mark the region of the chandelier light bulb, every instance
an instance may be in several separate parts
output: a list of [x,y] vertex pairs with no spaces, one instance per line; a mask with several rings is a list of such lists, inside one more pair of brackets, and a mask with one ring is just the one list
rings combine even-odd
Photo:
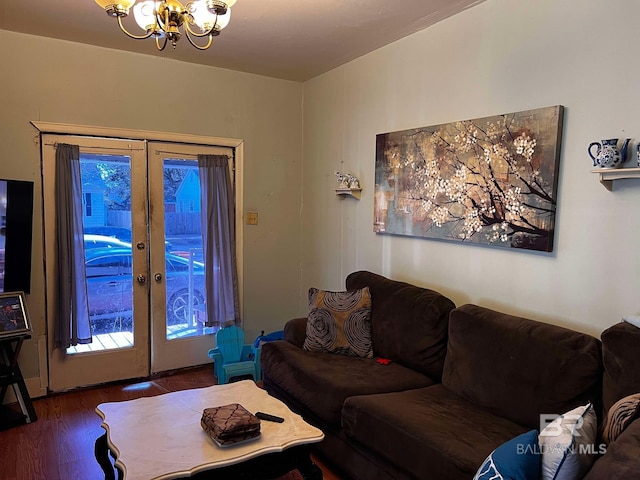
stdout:
[[231,12],[231,8],[228,8],[226,13],[224,15],[220,15],[218,16],[217,23],[215,28],[219,31],[223,29],[229,24],[230,20]]
[[236,0],[205,0],[209,9],[213,13],[217,13],[221,15],[225,14],[229,8],[231,8],[236,2]]
[[156,23],[155,8],[157,7],[158,1],[154,6],[154,0],[144,0],[144,1],[137,3],[133,8],[134,19],[141,29],[147,32],[155,29]]
[[194,1],[190,6],[190,12],[193,17],[194,23],[204,32],[210,29],[216,21],[216,15],[210,11],[205,0]]
[[130,7],[134,4],[136,0],[95,0],[97,4],[101,7],[106,11],[108,15],[113,16],[127,16],[129,12]]

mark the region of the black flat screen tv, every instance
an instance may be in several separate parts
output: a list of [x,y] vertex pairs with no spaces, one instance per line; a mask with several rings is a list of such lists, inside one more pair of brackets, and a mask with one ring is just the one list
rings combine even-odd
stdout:
[[0,179],[0,292],[7,292],[22,291],[30,294],[33,206],[33,196],[34,186],[33,182],[16,180]]

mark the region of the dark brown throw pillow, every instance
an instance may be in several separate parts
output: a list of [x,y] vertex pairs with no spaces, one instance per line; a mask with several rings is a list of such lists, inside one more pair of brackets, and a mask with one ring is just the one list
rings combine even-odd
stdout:
[[603,429],[603,439],[604,443],[609,444],[615,441],[628,425],[636,419],[640,417],[640,393],[636,393],[623,398],[617,402],[609,409]]
[[363,289],[340,292],[323,291],[316,288],[309,288],[309,309],[305,340],[303,348],[308,351],[325,352],[369,358],[373,358],[373,351],[371,339],[371,299],[369,287]]

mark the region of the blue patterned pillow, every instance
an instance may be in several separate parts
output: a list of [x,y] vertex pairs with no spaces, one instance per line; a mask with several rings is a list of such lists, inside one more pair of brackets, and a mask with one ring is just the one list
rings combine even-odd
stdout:
[[475,475],[473,480],[539,480],[541,461],[538,442],[538,430],[532,430],[505,443],[497,448],[488,456]]

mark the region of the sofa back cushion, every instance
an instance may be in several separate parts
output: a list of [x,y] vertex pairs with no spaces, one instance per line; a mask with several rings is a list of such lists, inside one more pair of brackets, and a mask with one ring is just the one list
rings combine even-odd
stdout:
[[621,322],[605,330],[601,335],[603,347],[604,374],[603,381],[603,402],[606,411],[616,402],[626,396],[640,392],[640,344],[640,328],[625,322]]
[[395,281],[367,271],[350,273],[346,280],[346,289],[351,290],[369,287],[372,303],[371,319],[372,327],[372,339],[374,356],[386,358],[427,375],[434,380],[440,381],[445,356],[448,319],[449,312],[455,307],[452,301],[437,292],[403,282]]
[[530,428],[540,428],[540,414],[560,414],[591,401],[599,407],[602,372],[601,345],[599,340],[591,336],[564,328],[502,313],[474,305],[464,305],[451,312],[449,324],[449,340],[442,381],[443,385],[454,393],[489,412]]

